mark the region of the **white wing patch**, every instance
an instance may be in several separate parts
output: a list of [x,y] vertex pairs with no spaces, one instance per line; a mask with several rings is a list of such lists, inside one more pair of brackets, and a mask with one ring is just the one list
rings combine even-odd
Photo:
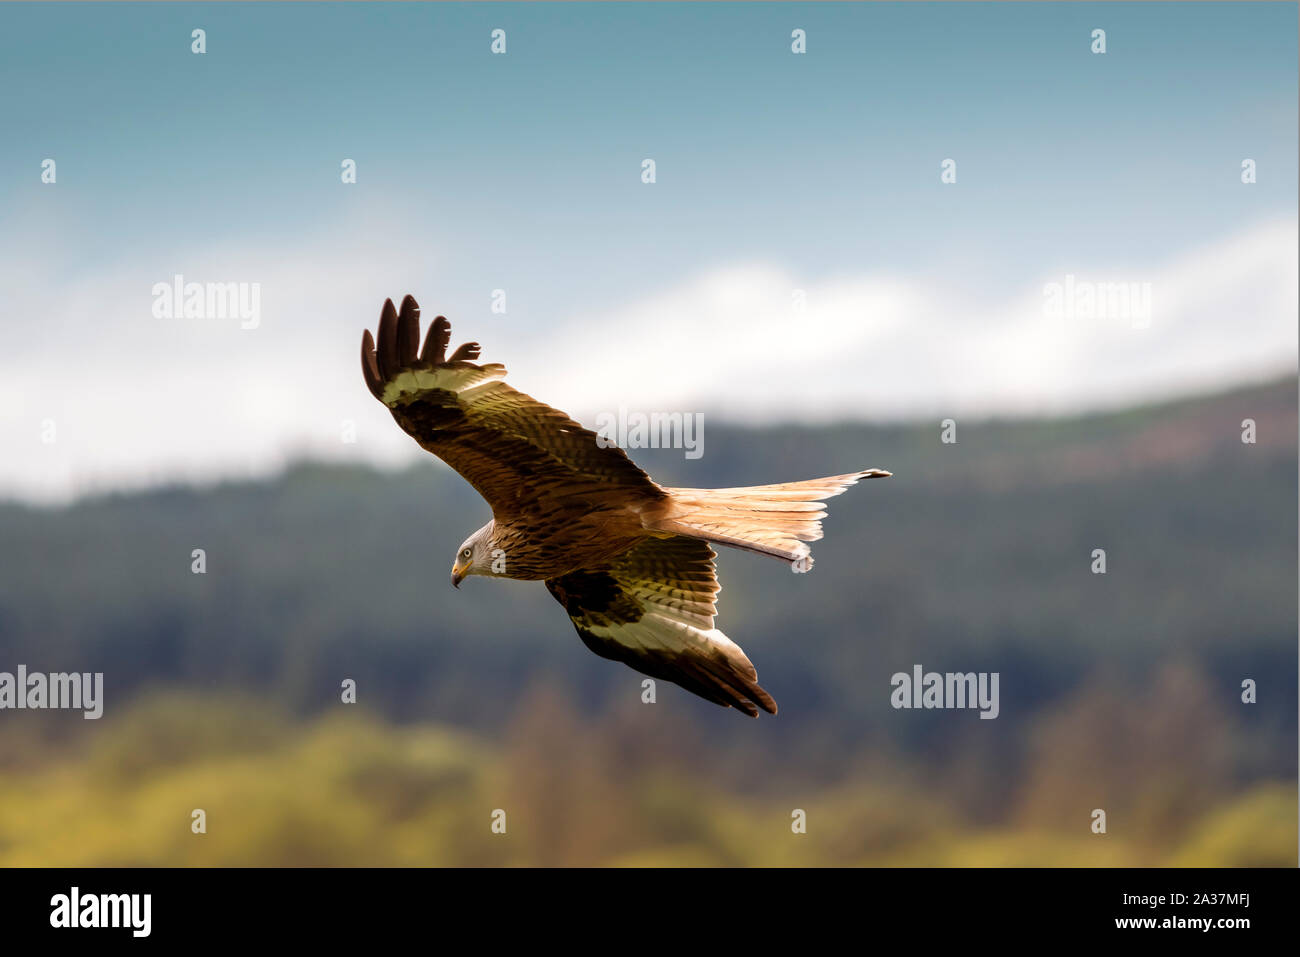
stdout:
[[680,654],[692,651],[707,654],[719,654],[733,661],[742,660],[752,673],[753,667],[741,648],[722,632],[715,628],[704,630],[682,619],[652,611],[647,613],[638,622],[600,627],[586,626],[588,630],[599,637],[610,640],[629,648]]
[[463,394],[498,381],[505,380],[506,368],[501,363],[489,363],[478,366],[466,363],[462,366],[442,366],[432,369],[407,369],[400,372],[384,385],[382,400],[384,404],[391,407],[402,403],[402,399],[416,396],[427,391],[440,390]]

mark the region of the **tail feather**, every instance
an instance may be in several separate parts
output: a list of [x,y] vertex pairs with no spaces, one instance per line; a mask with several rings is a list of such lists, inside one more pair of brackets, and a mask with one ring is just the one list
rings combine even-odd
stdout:
[[808,542],[822,538],[821,519],[827,517],[822,500],[838,495],[861,479],[887,477],[892,473],[877,468],[857,472],[809,480],[753,487],[718,489],[665,489],[669,496],[664,508],[645,524],[650,529],[704,540],[790,561],[811,560]]

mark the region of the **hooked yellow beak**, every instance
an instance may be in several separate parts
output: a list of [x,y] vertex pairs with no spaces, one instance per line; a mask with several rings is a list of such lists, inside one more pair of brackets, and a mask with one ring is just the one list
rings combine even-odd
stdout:
[[463,564],[458,560],[453,567],[451,575],[451,582],[453,586],[458,589],[461,582],[464,578],[468,567],[468,563]]

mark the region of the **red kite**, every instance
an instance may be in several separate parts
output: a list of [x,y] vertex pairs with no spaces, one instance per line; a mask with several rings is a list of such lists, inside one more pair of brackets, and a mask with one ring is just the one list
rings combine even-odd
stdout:
[[451,324],[439,315],[419,349],[419,306],[408,294],[399,313],[388,299],[378,325],[378,348],[368,329],[363,335],[361,357],[366,384],[408,434],[464,477],[490,505],[494,517],[460,546],[450,575],[454,586],[470,575],[541,581],[566,610],[587,648],[653,677],[671,681],[712,702],[757,716],[760,708],[775,715],[776,702],[757,682],[757,672],[741,648],[714,626],[718,585],[711,542],[811,566],[809,542],[822,538],[823,502],[860,480],[891,475],[879,468],[799,482],[731,489],[678,489],[659,486],[624,453],[564,414],[508,386],[500,363],[475,364],[481,350],[477,342],[462,345],[447,356]]

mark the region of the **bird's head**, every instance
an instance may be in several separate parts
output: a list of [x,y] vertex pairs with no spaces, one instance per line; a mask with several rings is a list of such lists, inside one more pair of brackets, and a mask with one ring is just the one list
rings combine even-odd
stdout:
[[492,537],[494,522],[490,521],[464,541],[458,549],[451,572],[451,584],[458,588],[461,581],[471,575],[495,575],[494,564],[501,560],[493,555]]

